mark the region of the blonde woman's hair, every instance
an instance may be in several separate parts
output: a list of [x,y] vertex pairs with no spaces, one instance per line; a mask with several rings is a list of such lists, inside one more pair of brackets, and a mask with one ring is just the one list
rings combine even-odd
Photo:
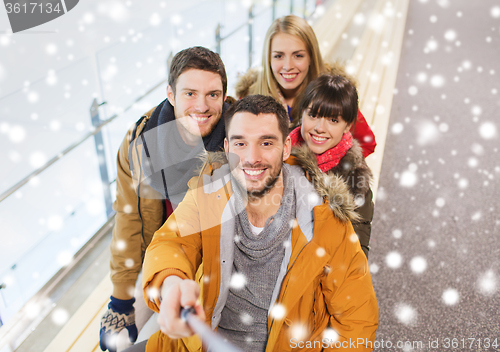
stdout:
[[[262,58],[262,69],[259,73],[256,81],[250,88],[250,94],[258,94],[269,95],[279,100],[279,86],[273,74],[271,66],[271,46],[273,38],[280,33],[288,34],[298,38],[306,45],[310,59],[310,64],[308,74],[302,83],[294,101],[298,101],[308,84],[318,76],[325,70],[318,43],[316,36],[311,26],[303,19],[294,15],[288,15],[277,19],[272,23],[267,32],[265,37]],[[295,123],[297,112],[298,108],[293,108],[292,113],[293,120]]]

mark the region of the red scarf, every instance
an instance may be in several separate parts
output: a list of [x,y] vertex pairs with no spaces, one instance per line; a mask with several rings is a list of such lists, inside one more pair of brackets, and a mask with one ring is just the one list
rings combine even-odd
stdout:
[[[338,165],[341,159],[345,156],[347,152],[353,146],[352,136],[353,135],[349,132],[343,134],[341,141],[337,145],[333,147],[321,154],[316,154],[317,161],[318,165],[322,172],[326,172]],[[301,135],[300,126],[291,131],[290,135],[292,146],[296,146],[301,145],[304,141]]]

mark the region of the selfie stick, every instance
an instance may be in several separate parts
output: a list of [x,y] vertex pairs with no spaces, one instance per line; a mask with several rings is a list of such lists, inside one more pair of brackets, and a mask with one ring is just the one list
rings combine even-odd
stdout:
[[225,352],[243,352],[242,350],[236,347],[230,343],[224,340],[208,327],[205,323],[201,321],[196,317],[196,313],[194,308],[182,308],[181,313],[181,319],[186,322],[193,331],[200,336],[204,344],[208,347],[210,351]]

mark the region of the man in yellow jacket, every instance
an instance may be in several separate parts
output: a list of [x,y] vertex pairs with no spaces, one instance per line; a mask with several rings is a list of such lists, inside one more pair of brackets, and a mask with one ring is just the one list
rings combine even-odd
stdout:
[[[179,316],[181,307],[194,307],[198,316],[220,335],[245,351],[340,350],[371,351],[378,323],[378,307],[367,262],[349,220],[353,215],[353,202],[345,184],[336,178],[324,183],[328,188],[319,196],[300,168],[282,163],[290,156],[291,144],[288,135],[288,117],[283,107],[274,98],[259,95],[247,97],[235,103],[225,114],[226,136],[224,143],[225,155],[210,154],[199,177],[191,179],[187,195],[166,222],[155,234],[146,254],[143,270],[144,293],[150,307],[159,313],[160,330],[147,341],[146,351],[202,351],[201,343]],[[200,276],[197,272],[203,262]]]

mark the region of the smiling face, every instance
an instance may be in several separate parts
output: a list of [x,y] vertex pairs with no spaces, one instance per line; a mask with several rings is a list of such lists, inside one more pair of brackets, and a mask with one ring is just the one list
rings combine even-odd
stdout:
[[179,131],[185,143],[192,145],[197,143],[201,137],[205,137],[211,133],[220,119],[222,114],[223,101],[224,101],[222,81],[220,75],[216,73],[197,69],[191,69],[182,73],[178,78],[176,84],[175,94],[170,86],[167,87],[167,93],[168,99],[174,108],[175,117]]
[[278,124],[278,120],[275,114],[263,114],[255,115],[246,111],[235,113],[231,120],[224,146],[233,176],[241,188],[246,190],[251,198],[260,198],[269,192],[281,176],[282,164],[290,155],[291,144],[288,136],[283,143],[283,137]]
[[343,134],[349,132],[350,126],[342,118],[340,115],[337,117],[322,117],[310,116],[310,107],[304,111],[302,118],[301,134],[309,149],[316,154],[321,154],[335,146],[339,143],[342,138]]
[[271,42],[271,66],[274,76],[286,98],[295,95],[307,76],[310,64],[310,56],[308,52],[306,44],[301,40],[293,35],[282,33],[278,33],[273,38]]

